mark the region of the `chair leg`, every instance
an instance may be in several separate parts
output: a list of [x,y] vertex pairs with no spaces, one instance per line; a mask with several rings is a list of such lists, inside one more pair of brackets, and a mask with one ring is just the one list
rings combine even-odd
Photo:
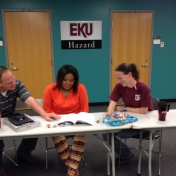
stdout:
[[15,161],[11,158],[3,151],[3,155],[5,156],[17,166],[19,166],[17,154],[16,145],[14,138],[13,141],[14,146],[10,148],[4,150],[9,150],[14,149],[15,151],[16,161]]
[[84,163],[84,167],[86,167],[86,163],[83,155],[82,158],[82,159]]
[[49,138],[45,137],[46,150],[46,170],[48,170],[48,139]]
[[15,140],[13,139],[14,146],[16,157],[16,162],[18,166],[19,164],[17,152]]
[[[121,162],[120,164],[120,159],[122,148],[125,148],[123,147],[122,146],[122,138],[120,137],[115,136],[117,137],[115,138],[118,138],[120,142],[119,155],[118,168],[120,168]],[[126,139],[124,139],[124,143],[126,144]]]
[[[120,137],[118,138],[120,141],[120,146],[119,151],[119,155],[118,168],[120,168],[120,159],[122,147],[121,148],[122,139]],[[125,142],[126,144],[126,139]],[[117,139],[117,136],[116,137]]]
[[161,170],[160,172],[161,162],[161,151],[162,137],[162,131],[160,131],[159,145],[158,156],[158,175],[160,176],[161,172],[160,174]]

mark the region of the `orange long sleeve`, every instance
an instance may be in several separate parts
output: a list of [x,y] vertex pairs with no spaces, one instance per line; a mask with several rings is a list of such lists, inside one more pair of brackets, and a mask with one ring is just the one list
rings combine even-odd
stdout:
[[43,103],[44,108],[46,112],[53,112],[57,114],[67,114],[71,113],[88,112],[89,110],[88,101],[88,97],[86,89],[84,85],[82,84],[78,84],[78,90],[77,94],[73,94],[73,91],[71,90],[68,96],[69,97],[64,97],[61,91],[57,89],[58,90],[53,90],[53,88],[56,84],[57,83],[53,83],[49,85],[48,85],[45,90],[44,92]]

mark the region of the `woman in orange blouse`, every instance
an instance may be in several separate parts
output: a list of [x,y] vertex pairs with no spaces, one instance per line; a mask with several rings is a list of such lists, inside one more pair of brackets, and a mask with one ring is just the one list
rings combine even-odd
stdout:
[[[79,75],[77,70],[74,66],[70,65],[63,65],[59,70],[57,74],[57,81],[47,86],[44,93],[43,103],[45,111],[48,112],[53,112],[57,114],[67,114],[72,113],[87,112],[89,111],[88,104],[88,97],[86,89],[84,85],[79,83]],[[84,135],[66,136],[55,136],[53,137],[53,141],[55,145],[57,153],[59,154],[61,158],[68,167],[68,171],[67,176],[79,176],[78,168],[79,164],[80,161],[84,151],[85,141],[85,135],[83,134]],[[73,138],[73,144],[71,150],[65,140],[69,138]]]

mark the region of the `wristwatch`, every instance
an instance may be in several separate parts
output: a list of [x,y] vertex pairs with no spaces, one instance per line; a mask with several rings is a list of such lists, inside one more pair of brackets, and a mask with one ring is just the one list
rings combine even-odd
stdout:
[[123,111],[127,111],[127,107],[125,105]]

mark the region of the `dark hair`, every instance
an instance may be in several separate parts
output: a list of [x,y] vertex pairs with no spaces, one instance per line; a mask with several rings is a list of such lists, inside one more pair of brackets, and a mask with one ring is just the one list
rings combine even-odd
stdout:
[[5,66],[0,66],[0,82],[2,82],[2,80],[1,79],[3,74],[8,71],[8,68],[4,67]]
[[76,94],[78,90],[79,75],[77,70],[74,66],[70,65],[63,65],[58,71],[56,81],[56,86],[52,89],[61,89],[62,87],[62,85],[65,75],[71,73],[69,74],[73,74],[74,78],[73,93]]
[[139,72],[136,65],[133,63],[129,64],[125,63],[123,63],[118,66],[117,67],[115,70],[115,71],[119,71],[124,73],[126,76],[130,71],[132,73],[132,77],[136,80],[139,80]]

